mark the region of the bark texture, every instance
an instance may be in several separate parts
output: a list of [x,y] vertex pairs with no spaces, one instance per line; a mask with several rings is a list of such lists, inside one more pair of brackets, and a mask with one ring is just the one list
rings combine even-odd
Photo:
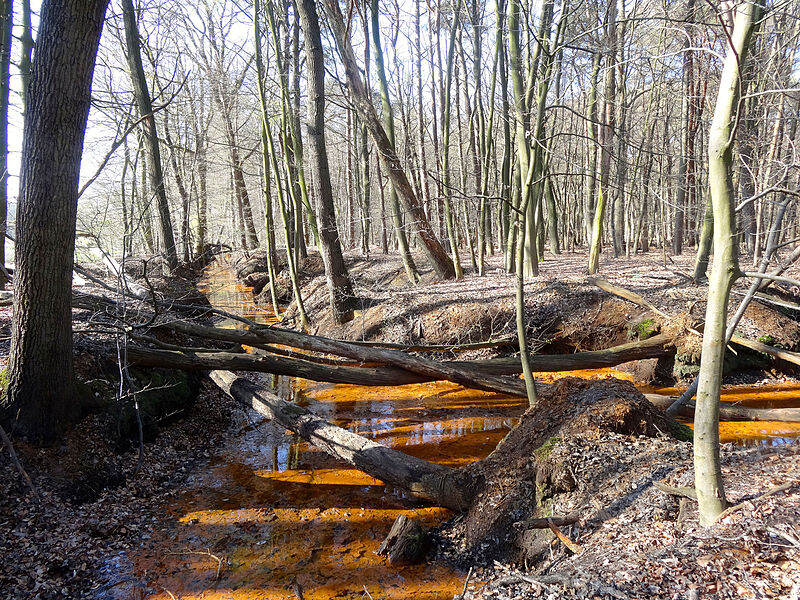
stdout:
[[14,303],[11,346],[8,368],[9,383],[3,401],[4,412],[21,432],[40,442],[51,441],[68,419],[76,415],[77,407],[73,365],[71,316],[71,291],[80,163],[89,108],[94,64],[108,0],[45,0],[42,5],[37,46],[28,92],[21,165],[21,182],[17,221],[17,241],[15,251]]
[[314,0],[300,0],[298,7],[305,38],[306,58],[309,72],[308,81],[308,121],[306,127],[310,150],[310,156],[319,227],[320,250],[324,264],[331,309],[336,322],[345,323],[353,319],[354,295],[348,271],[345,265],[337,226],[325,135],[325,115],[324,58],[318,17]]

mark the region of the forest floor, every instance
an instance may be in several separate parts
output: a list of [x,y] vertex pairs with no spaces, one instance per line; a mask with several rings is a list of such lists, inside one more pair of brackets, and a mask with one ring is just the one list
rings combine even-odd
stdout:
[[[577,482],[604,482],[600,488],[577,487],[583,495],[555,494],[549,509],[555,516],[579,509],[580,520],[561,529],[577,554],[549,534],[535,553],[529,540],[522,545],[531,556],[508,552],[491,534],[472,539],[467,533],[495,520],[507,520],[507,494],[490,505],[484,503],[480,520],[468,515],[451,521],[437,531],[437,558],[472,572],[465,598],[592,597],[625,598],[798,598],[800,589],[800,446],[795,444],[740,446],[724,443],[722,453],[729,500],[744,503],[710,531],[699,526],[695,508],[653,488],[656,478],[672,485],[692,485],[691,445],[662,436],[606,432],[602,436],[578,437],[558,446],[557,456],[575,456],[568,462]],[[191,393],[198,400],[156,425],[144,444],[144,459],[137,474],[137,445],[108,434],[114,421],[98,413],[88,414],[57,446],[41,449],[17,442],[16,448],[40,494],[31,495],[4,451],[0,457],[0,596],[12,598],[139,598],[164,591],[130,586],[135,577],[126,559],[164,524],[165,510],[238,427],[233,402],[204,380]],[[491,259],[487,276],[434,284],[423,269],[423,284],[409,289],[398,258],[376,255],[369,260],[347,257],[361,307],[352,325],[342,328],[324,321],[327,294],[317,266],[304,275],[308,309],[319,333],[352,339],[379,339],[401,343],[460,344],[513,336],[513,278],[500,272],[498,258]],[[652,314],[600,291],[583,273],[583,254],[547,258],[539,278],[526,286],[530,330],[539,348],[559,352],[602,348],[627,341]],[[687,314],[702,319],[704,287],[691,284],[681,274],[691,272],[690,254],[662,265],[659,255],[605,261],[601,272],[612,282],[642,294],[662,311],[676,316],[674,324],[656,317],[648,327],[685,328]],[[800,340],[798,321],[758,303],[748,314],[741,332],[754,339],[770,335],[772,343],[796,350]],[[500,467],[486,473],[497,490],[521,489],[537,479],[524,465],[514,473]],[[787,380],[793,373],[770,368],[732,374],[727,382]],[[85,382],[97,377],[97,361],[77,342],[76,353],[79,373]],[[513,352],[513,346],[464,351],[462,357]],[[536,496],[517,494],[518,507],[538,508]],[[10,308],[0,309],[0,330],[9,335]],[[794,487],[765,497],[756,496],[788,481]],[[5,363],[8,339],[0,341],[0,363]],[[163,291],[165,295],[183,295],[186,287]],[[547,445],[531,435],[529,444]]]

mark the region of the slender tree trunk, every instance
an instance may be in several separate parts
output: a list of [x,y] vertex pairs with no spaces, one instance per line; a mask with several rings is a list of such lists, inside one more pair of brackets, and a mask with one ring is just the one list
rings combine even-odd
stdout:
[[31,9],[30,0],[22,0],[22,32],[20,38],[20,44],[21,48],[18,68],[19,70],[21,82],[20,89],[23,105],[23,112],[27,110],[28,100],[28,90],[31,72],[31,61],[34,42],[32,31]]
[[[378,0],[371,0],[370,9],[371,13],[372,39],[375,52],[375,60],[378,76],[383,116],[383,123],[388,139],[392,146],[396,146],[394,120],[391,102],[389,97],[388,82],[385,70],[380,34],[379,15],[379,7]],[[419,281],[419,273],[410,252],[408,241],[403,225],[400,204],[397,191],[393,183],[390,189],[390,201],[395,232],[399,252],[402,258],[406,273],[410,283],[415,284]]]
[[8,131],[11,53],[13,17],[13,0],[0,0],[0,267],[4,267],[0,273],[0,289],[4,289],[7,282],[5,267],[5,237],[7,226],[8,176]]
[[595,274],[599,268],[599,256],[602,248],[603,223],[605,215],[605,207],[609,193],[608,184],[610,176],[612,152],[612,143],[615,130],[616,74],[615,62],[616,58],[616,32],[617,2],[612,0],[609,6],[606,28],[606,74],[604,86],[605,101],[602,122],[599,126],[598,134],[601,153],[601,158],[596,176],[599,180],[598,198],[595,210],[592,239],[589,257],[589,274]]
[[140,43],[136,15],[132,0],[121,0],[124,25],[128,65],[140,118],[142,119],[145,140],[149,155],[150,177],[158,212],[161,237],[165,260],[165,272],[170,272],[178,267],[178,261],[174,234],[167,197],[160,152],[160,148],[152,102],[141,58]]
[[731,45],[727,52],[709,136],[709,184],[714,217],[714,250],[715,258],[710,279],[694,425],[694,452],[695,486],[697,492],[701,523],[710,526],[727,506],[719,457],[719,409],[729,295],[732,284],[740,274],[738,262],[738,245],[735,233],[735,215],[731,181],[733,114],[739,100],[740,80],[740,67],[745,61],[751,36],[763,5],[758,1],[737,5]]
[[45,0],[42,4],[36,54],[28,90],[21,161],[21,178],[15,253],[14,299],[11,346],[7,373],[9,382],[2,403],[3,412],[21,432],[40,442],[51,442],[67,422],[78,415],[79,407],[74,375],[71,319],[72,277],[80,164],[90,102],[93,69],[108,0]]
[[586,123],[587,135],[587,179],[586,192],[584,196],[583,213],[587,246],[591,246],[593,237],[593,215],[595,200],[597,165],[598,126],[596,122],[598,118],[597,109],[597,94],[600,66],[602,56],[600,52],[595,51],[593,54],[588,103],[588,119]]
[[436,236],[409,182],[395,149],[381,124],[361,77],[341,11],[336,0],[324,0],[328,19],[342,57],[349,86],[353,101],[376,144],[380,160],[384,162],[393,185],[398,192],[409,217],[413,222],[417,236],[439,278],[448,279],[455,276],[452,262]]
[[349,274],[345,265],[336,223],[333,192],[331,185],[327,151],[325,141],[325,115],[324,58],[315,0],[300,0],[298,7],[305,37],[306,60],[308,69],[308,119],[307,128],[313,173],[313,180],[318,207],[320,248],[324,264],[331,308],[336,323],[344,323],[352,319],[355,300]]

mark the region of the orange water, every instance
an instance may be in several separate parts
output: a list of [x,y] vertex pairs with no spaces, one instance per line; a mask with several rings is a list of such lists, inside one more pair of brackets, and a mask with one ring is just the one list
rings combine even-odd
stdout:
[[[244,421],[209,468],[200,471],[170,509],[171,523],[131,559],[131,568],[149,583],[151,591],[122,597],[168,600],[172,598],[218,600],[366,598],[395,599],[449,599],[461,591],[465,574],[437,563],[413,567],[390,567],[375,552],[397,515],[408,514],[434,525],[449,516],[445,509],[420,507],[382,483],[335,460],[271,424],[261,421]],[[444,382],[376,388],[285,380],[278,383],[285,393],[341,426],[412,455],[451,466],[462,466],[488,455],[525,409],[526,401],[463,388]],[[216,307],[263,321],[272,320],[271,311],[254,305],[248,289],[237,283],[227,265],[212,265],[201,288]],[[800,404],[800,387],[790,385],[726,391],[726,400],[751,402],[761,406]],[[800,434],[800,424],[721,424],[723,440],[778,439]],[[630,376],[610,368],[578,372],[537,374],[537,380],[548,381],[566,375],[594,378]],[[218,578],[219,557],[223,562]],[[658,393],[675,393],[664,388]]]

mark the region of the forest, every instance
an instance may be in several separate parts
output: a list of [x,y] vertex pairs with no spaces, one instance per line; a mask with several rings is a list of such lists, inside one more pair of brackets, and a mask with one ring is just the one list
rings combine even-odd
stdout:
[[791,0],[0,0],[0,594],[0,598],[131,600],[646,598],[800,598],[800,4]]

